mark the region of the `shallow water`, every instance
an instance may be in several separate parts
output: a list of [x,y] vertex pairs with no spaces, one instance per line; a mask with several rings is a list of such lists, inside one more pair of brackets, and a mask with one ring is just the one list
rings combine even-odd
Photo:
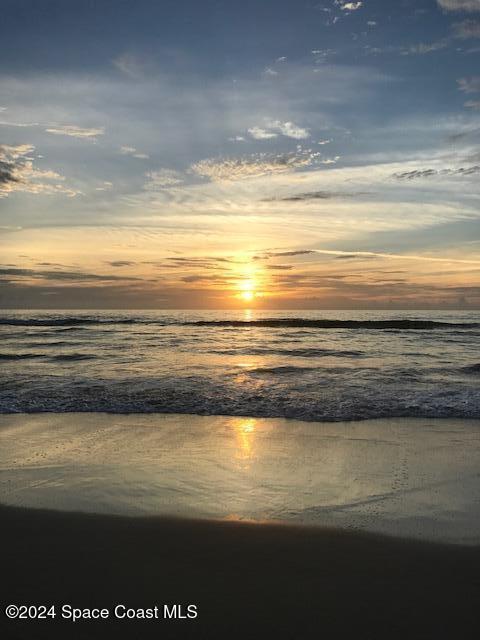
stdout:
[[173,515],[186,517],[284,522],[368,530],[395,535],[470,544],[480,544],[480,504],[479,500],[480,434],[479,421],[402,419],[339,423],[312,423],[275,419],[171,415],[40,414],[0,416],[0,502],[5,504],[130,515]]
[[480,314],[476,312],[368,312],[348,311],[282,312],[110,312],[1,311],[0,316],[0,412],[50,412],[97,411],[132,413],[154,412],[283,417],[335,421],[397,416],[480,418]]

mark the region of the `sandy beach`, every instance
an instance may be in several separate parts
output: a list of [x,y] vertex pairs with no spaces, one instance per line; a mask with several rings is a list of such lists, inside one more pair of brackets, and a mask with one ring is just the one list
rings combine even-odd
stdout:
[[[242,638],[273,637],[287,640],[313,638],[471,638],[478,615],[480,560],[478,498],[478,422],[461,420],[385,420],[330,424],[271,419],[169,415],[37,414],[0,417],[1,534],[3,561],[2,609],[9,605],[55,605],[56,620],[2,620],[2,638],[17,640],[57,638]],[[101,621],[63,618],[63,607],[106,610],[109,616]],[[130,620],[116,617],[116,606],[125,609],[159,611],[159,618]],[[197,614],[194,618],[165,619],[164,604],[183,616],[192,604]]]
[[118,602],[137,609],[170,603],[198,605],[198,617],[193,620],[151,620],[128,622],[124,620],[80,621],[9,621],[2,617],[2,638],[20,640],[59,638],[252,638],[305,639],[315,637],[377,639],[393,638],[432,639],[473,638],[478,619],[480,549],[401,540],[387,537],[325,529],[224,522],[220,523],[154,518],[135,518],[40,511],[2,507],[0,511],[2,522],[3,572],[2,605],[28,603],[113,608]]

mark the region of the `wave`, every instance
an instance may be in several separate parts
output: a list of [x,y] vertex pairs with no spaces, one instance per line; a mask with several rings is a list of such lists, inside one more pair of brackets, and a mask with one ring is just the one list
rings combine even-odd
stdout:
[[60,346],[65,347],[82,346],[82,342],[78,341],[74,341],[58,340],[59,341],[43,342],[32,342],[22,344],[27,348],[56,348]]
[[270,367],[260,367],[252,369],[247,370],[243,373],[251,374],[268,375],[283,375],[298,374],[302,373],[315,371],[317,369],[310,367],[302,367],[292,366],[284,365],[286,366]]
[[249,356],[275,355],[289,357],[313,358],[328,357],[334,357],[357,358],[361,357],[365,354],[361,351],[347,350],[338,350],[315,348],[287,348],[283,349],[264,347],[254,347],[250,348],[238,348],[210,350],[210,353],[218,355]]
[[54,361],[76,361],[89,360],[96,359],[97,356],[91,354],[73,353],[68,354],[59,354],[51,357],[50,359]]
[[30,359],[41,358],[45,357],[45,354],[23,353],[14,354],[0,353],[0,361],[12,361]]
[[70,327],[73,325],[87,325],[110,324],[134,324],[142,321],[133,318],[125,319],[114,319],[106,318],[104,319],[88,317],[74,317],[52,318],[16,318],[4,317],[0,319],[0,325],[13,326],[65,327]]
[[69,316],[70,317],[30,318],[0,317],[0,325],[30,327],[58,327],[58,331],[81,330],[82,326],[97,325],[132,325],[181,326],[246,328],[250,327],[269,328],[291,328],[348,329],[405,330],[430,330],[439,328],[460,330],[480,328],[480,323],[460,323],[426,320],[410,320],[406,319],[390,320],[338,320],[294,318],[267,318],[255,320],[236,320],[232,319],[220,320],[206,320],[178,321],[170,319],[122,318],[108,318]]
[[43,353],[20,353],[16,354],[0,353],[0,361],[12,361],[34,359],[48,358],[51,361],[78,361],[95,359],[97,356],[90,354],[74,353],[70,353],[54,355]]
[[126,414],[157,413],[289,418],[310,421],[327,421],[332,422],[381,418],[405,417],[428,418],[463,418],[478,419],[480,415],[480,400],[477,384],[440,387],[434,383],[425,388],[407,379],[392,378],[389,384],[380,384],[375,380],[369,384],[355,385],[352,377],[338,377],[333,386],[331,378],[323,377],[314,384],[309,383],[302,388],[297,384],[288,392],[286,383],[296,372],[292,367],[276,368],[278,376],[272,375],[273,367],[266,382],[259,376],[250,382],[243,383],[201,379],[195,376],[186,378],[145,379],[141,381],[98,381],[84,382],[79,378],[58,386],[53,385],[47,381],[37,383],[33,380],[26,385],[20,379],[0,388],[0,413],[42,413],[100,412]]
[[290,318],[281,319],[241,320],[205,320],[186,322],[185,325],[224,327],[238,327],[243,328],[247,327],[282,328],[309,328],[332,329],[363,329],[398,330],[429,330],[439,328],[450,328],[463,329],[480,328],[480,323],[455,323],[425,320],[337,320]]
[[472,374],[480,375],[480,363],[478,363],[476,364],[470,365],[463,368],[463,371]]

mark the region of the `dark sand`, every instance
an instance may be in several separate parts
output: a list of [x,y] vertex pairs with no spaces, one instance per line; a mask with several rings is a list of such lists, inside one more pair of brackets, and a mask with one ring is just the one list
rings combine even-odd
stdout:
[[[193,638],[366,639],[418,638],[460,640],[477,637],[480,619],[480,547],[450,546],[332,530],[266,525],[102,516],[28,510],[0,506],[2,562],[0,639],[23,639]],[[167,603],[198,604],[199,615],[197,620],[153,620],[133,623],[112,621],[73,623],[60,620],[8,622],[2,611],[9,604],[70,604],[80,607],[112,607],[118,603],[144,608]]]

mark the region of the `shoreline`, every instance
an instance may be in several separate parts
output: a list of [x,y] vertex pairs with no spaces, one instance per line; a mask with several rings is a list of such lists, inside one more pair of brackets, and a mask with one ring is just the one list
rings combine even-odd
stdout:
[[112,516],[57,512],[0,506],[2,544],[9,551],[4,558],[3,606],[11,603],[71,605],[80,608],[105,607],[111,610],[118,603],[137,609],[166,604],[196,604],[199,616],[194,620],[77,621],[11,621],[1,618],[2,637],[9,639],[52,638],[126,638],[140,632],[142,638],[217,638],[274,637],[281,639],[318,637],[379,639],[388,638],[469,638],[478,617],[480,547],[463,547],[392,538],[374,534],[284,525],[180,520],[172,518]]

